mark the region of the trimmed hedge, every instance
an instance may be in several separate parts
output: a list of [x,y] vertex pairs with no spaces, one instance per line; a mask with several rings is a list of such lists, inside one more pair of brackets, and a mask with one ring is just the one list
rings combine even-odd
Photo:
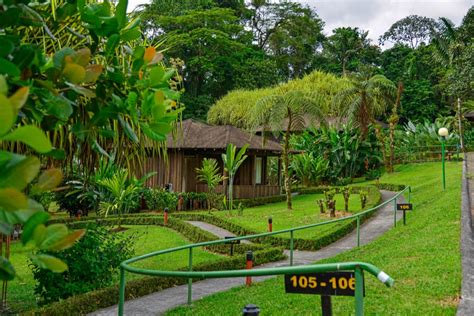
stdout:
[[386,190],[395,192],[399,192],[405,189],[407,187],[404,185],[395,184],[383,183],[379,183],[374,185],[380,190]]
[[[357,225],[356,219],[348,219],[347,221],[341,222],[343,224],[335,230],[325,235],[321,235],[314,239],[294,238],[294,249],[305,250],[318,250],[334,242],[343,237],[355,229]],[[194,214],[190,213],[186,214],[183,213],[174,215],[182,219],[202,221],[218,226],[230,231],[239,236],[259,234],[260,232],[253,231],[216,216],[205,214]],[[269,244],[273,246],[288,248],[290,247],[290,236],[280,237],[273,235],[253,239],[255,242]],[[366,210],[373,207],[381,203],[381,193],[373,186],[368,186],[369,194]],[[361,216],[361,223],[368,219],[376,210],[375,208],[374,210]],[[357,187],[361,189],[365,187]]]
[[[45,307],[26,313],[28,315],[49,315],[53,316],[72,315],[82,315],[93,312],[99,309],[108,307],[118,303],[119,291],[119,286],[118,284],[111,287],[71,297],[65,300],[51,304]],[[133,299],[153,293],[162,290],[187,283],[187,279],[174,277],[144,277],[139,279],[131,280],[126,283],[126,289],[125,294],[126,300]],[[246,264],[245,255],[239,255],[212,263],[196,265],[193,268],[194,271],[207,271],[228,270],[245,269]],[[270,262],[284,259],[283,249],[279,248],[270,248],[272,249],[258,251],[254,253],[254,261],[255,265],[259,265]],[[201,280],[202,279],[194,279],[193,282]],[[181,268],[182,272],[188,268]]]
[[277,195],[279,196],[260,197],[249,199],[238,199],[234,200],[234,204],[237,205],[241,202],[243,206],[247,208],[264,205],[267,204],[279,202],[286,201],[286,195]]
[[[206,242],[207,241],[219,240],[219,238],[211,233],[194,226],[175,217],[170,217],[168,220],[168,225],[164,226],[164,217],[150,214],[147,216],[129,216],[121,221],[121,225],[152,225],[170,228],[180,233],[189,240],[194,243]],[[108,218],[95,221],[85,221],[70,223],[67,224],[72,228],[84,228],[89,223],[93,222],[110,226],[118,224],[118,218]],[[244,244],[242,243],[234,247],[234,253],[244,253],[249,250],[258,251],[266,248],[262,245],[256,244]],[[223,254],[229,254],[229,245],[223,244],[219,244],[217,245],[211,245],[203,248],[211,252]]]

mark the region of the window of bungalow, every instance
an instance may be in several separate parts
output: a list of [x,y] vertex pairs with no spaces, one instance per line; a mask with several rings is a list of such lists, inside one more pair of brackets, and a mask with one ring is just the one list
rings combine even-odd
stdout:
[[258,184],[262,184],[262,163],[263,162],[262,157],[256,157],[255,160],[255,183]]

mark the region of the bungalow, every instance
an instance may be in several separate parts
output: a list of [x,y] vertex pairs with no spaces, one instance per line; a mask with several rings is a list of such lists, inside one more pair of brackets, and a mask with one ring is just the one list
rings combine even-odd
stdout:
[[[149,179],[147,185],[153,187],[171,187],[174,192],[207,192],[207,185],[196,180],[196,168],[201,168],[203,158],[212,158],[216,159],[223,173],[223,163],[220,154],[225,153],[227,145],[233,143],[238,149],[248,144],[247,153],[248,157],[240,167],[235,177],[234,184],[234,198],[249,198],[279,195],[282,189],[280,183],[280,173],[281,165],[279,157],[282,151],[280,144],[270,139],[264,141],[262,137],[253,135],[233,126],[212,126],[189,119],[182,122],[180,130],[175,137],[169,135],[167,141],[167,157],[147,157],[143,164],[144,173],[156,171],[157,175]],[[226,191],[226,180],[216,188],[217,192],[222,193]]]

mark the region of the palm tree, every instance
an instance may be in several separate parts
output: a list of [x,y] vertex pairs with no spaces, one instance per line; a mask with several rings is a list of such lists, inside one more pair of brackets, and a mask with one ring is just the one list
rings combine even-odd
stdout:
[[228,196],[229,202],[229,210],[231,211],[233,208],[233,183],[235,175],[238,169],[248,156],[245,153],[249,144],[244,145],[236,154],[236,146],[233,144],[228,144],[225,154],[222,154],[222,158],[224,166],[224,170],[227,172],[229,180]]
[[[453,74],[450,79],[451,85],[450,89],[456,98],[457,100],[456,105],[454,106],[456,114],[460,138],[460,142],[461,150],[464,151],[464,142],[462,122],[463,116],[461,105],[461,93],[457,87],[460,81],[465,81],[470,82],[466,78],[461,75],[461,80],[455,74],[457,73],[456,68],[459,69],[465,68],[466,65],[462,63],[463,55],[467,50],[471,42],[472,41],[466,39],[466,35],[470,33],[463,30],[463,26],[468,24],[469,14],[472,17],[474,10],[472,7],[463,20],[462,26],[457,28],[450,19],[440,18],[441,32],[436,33],[432,41],[434,48],[434,56],[442,65],[451,70]],[[471,38],[472,35],[468,35],[467,38]],[[467,60],[471,60],[469,57]]]
[[349,84],[347,88],[341,91],[335,96],[334,101],[335,112],[347,117],[353,121],[354,125],[360,129],[362,137],[365,138],[368,131],[368,125],[375,122],[375,116],[383,114],[389,105],[394,103],[397,89],[394,83],[382,75],[375,75],[371,77],[367,72],[360,72],[350,77]]
[[292,210],[291,193],[291,187],[289,171],[289,159],[290,143],[289,145],[290,134],[296,130],[300,130],[305,127],[305,120],[309,120],[309,125],[314,125],[315,121],[325,122],[324,115],[322,111],[323,99],[318,95],[311,93],[305,93],[301,91],[292,91],[286,92],[280,90],[278,94],[264,97],[257,101],[256,106],[253,108],[252,119],[253,117],[252,128],[255,132],[259,127],[263,126],[264,130],[269,130],[275,133],[279,133],[284,130],[284,140],[282,157],[285,180],[284,184],[287,198],[287,206],[288,210]]

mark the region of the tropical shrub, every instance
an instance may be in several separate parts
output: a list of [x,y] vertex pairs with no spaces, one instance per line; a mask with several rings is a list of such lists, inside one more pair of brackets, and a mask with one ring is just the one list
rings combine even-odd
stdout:
[[[169,208],[169,210],[173,211],[177,209],[178,201],[178,194],[171,192],[165,190],[160,188],[148,188],[144,190],[143,195],[147,209],[152,210],[164,210],[164,208]],[[186,194],[180,193],[184,196]]]
[[317,157],[313,157],[313,153],[302,153],[304,154],[295,155],[291,156],[290,168],[297,179],[298,182],[306,186],[311,186],[318,185],[323,178],[326,174],[328,170],[329,162],[321,156]]
[[209,211],[211,208],[211,197],[214,202],[216,199],[215,188],[220,182],[225,180],[225,177],[220,174],[219,168],[216,159],[204,158],[202,162],[202,168],[196,168],[197,180],[201,181],[206,183],[208,187],[208,200],[207,202]]
[[[121,163],[130,163],[137,155],[137,148],[144,150],[143,140],[149,139],[156,149],[171,130],[181,110],[177,104],[180,94],[177,88],[179,80],[174,69],[167,68],[162,62],[163,56],[156,48],[142,46],[138,20],[129,21],[127,14],[127,0],[120,0],[116,6],[110,2],[82,1],[42,2],[29,5],[29,1],[2,1],[0,12],[0,105],[0,203],[1,233],[9,235],[14,225],[23,224],[22,244],[34,241],[36,247],[46,251],[59,251],[69,247],[84,234],[83,230],[70,233],[64,225],[45,225],[49,217],[42,207],[24,193],[28,185],[34,183],[32,194],[53,189],[62,181],[61,171],[54,169],[45,170],[37,179],[41,166],[40,159],[31,155],[32,150],[42,156],[44,163],[48,159],[65,159],[65,165],[70,167],[79,161],[82,169],[89,172],[95,170],[98,155],[109,155],[106,149],[119,148]],[[57,272],[64,272],[68,266],[62,261],[45,253],[31,256],[36,265]],[[0,280],[11,280],[15,275],[15,269],[6,257],[0,256]]]
[[232,210],[233,208],[233,187],[234,177],[238,169],[247,157],[246,152],[248,145],[244,145],[238,152],[236,146],[232,144],[227,145],[226,153],[222,155],[222,160],[224,165],[224,169],[227,173],[229,181],[228,190],[229,209]]
[[319,178],[333,184],[342,185],[346,185],[350,182],[352,178],[365,174],[368,170],[377,169],[382,165],[381,145],[377,140],[373,126],[369,128],[366,138],[362,139],[359,131],[349,124],[341,126],[341,128],[329,128],[311,129],[306,131],[300,135],[295,135],[292,140],[292,144],[295,149],[304,151],[317,161],[325,161],[327,164],[324,175]]
[[[69,268],[66,272],[60,273],[53,273],[34,264],[32,266],[33,276],[36,282],[35,289],[35,294],[39,296],[41,305],[45,304],[79,294],[84,293],[111,285],[118,270],[120,263],[133,255],[134,238],[131,238],[120,233],[111,233],[107,227],[94,224],[87,225],[87,234],[71,248],[56,255],[67,264]],[[38,254],[49,255],[49,252],[42,251]]]

